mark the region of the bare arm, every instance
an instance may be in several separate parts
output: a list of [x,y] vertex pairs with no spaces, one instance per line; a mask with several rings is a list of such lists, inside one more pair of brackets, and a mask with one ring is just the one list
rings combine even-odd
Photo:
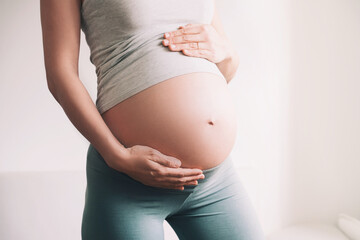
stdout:
[[230,40],[227,36],[223,28],[218,12],[216,5],[215,4],[214,15],[211,24],[216,30],[216,31],[226,39],[227,39],[228,45],[231,53],[229,57],[224,60],[223,61],[216,64],[218,68],[222,73],[225,77],[228,83],[232,80],[236,73],[239,63],[239,56],[237,52],[232,44]]
[[[127,149],[117,140],[103,120],[88,92],[80,80],[78,74],[78,66],[80,43],[80,12],[81,0],[40,0],[40,6],[44,56],[47,82],[49,90],[56,100],[61,106],[71,122],[78,130],[99,152],[110,166],[113,160],[125,159],[128,155]],[[121,165],[118,161],[117,166],[121,171]]]
[[78,64],[80,44],[80,12],[81,0],[40,0],[41,20],[43,36],[43,44],[47,83],[50,91],[56,100],[61,106],[72,123],[85,138],[97,149],[104,159],[109,167],[127,174],[133,178],[149,186],[168,188],[183,189],[183,185],[188,185],[195,184],[197,179],[204,178],[200,169],[184,168],[180,167],[181,161],[171,156],[167,156],[154,149],[147,146],[137,145],[127,148],[122,145],[114,136],[102,118],[90,96],[86,89],[80,80],[78,74]]

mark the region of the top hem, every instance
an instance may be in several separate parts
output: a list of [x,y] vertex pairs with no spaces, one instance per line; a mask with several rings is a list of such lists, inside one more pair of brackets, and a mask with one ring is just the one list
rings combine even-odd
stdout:
[[186,71],[179,74],[162,76],[163,77],[157,77],[158,81],[154,82],[145,82],[141,85],[135,88],[130,89],[130,90],[125,93],[119,95],[104,103],[100,105],[98,99],[97,102],[97,108],[100,114],[102,114],[116,105],[130,97],[148,88],[157,84],[175,77],[192,73],[200,72],[203,73],[210,73],[218,76],[223,78],[225,80],[224,76],[222,75],[220,71],[213,71],[205,70],[207,71],[196,70],[192,70],[190,71]]

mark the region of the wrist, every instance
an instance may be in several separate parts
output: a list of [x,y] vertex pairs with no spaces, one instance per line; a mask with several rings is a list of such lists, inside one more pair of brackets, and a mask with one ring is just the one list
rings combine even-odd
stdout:
[[129,150],[119,142],[117,142],[117,144],[111,148],[112,149],[108,151],[108,156],[107,154],[104,158],[109,167],[111,167],[117,170],[118,171],[126,173],[127,169],[127,167],[130,156]]

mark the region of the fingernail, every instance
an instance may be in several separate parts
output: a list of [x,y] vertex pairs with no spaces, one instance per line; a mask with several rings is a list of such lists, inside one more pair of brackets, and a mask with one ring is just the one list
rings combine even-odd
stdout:
[[166,45],[170,43],[169,42],[166,38],[164,41],[164,45],[165,43]]
[[173,44],[171,44],[171,47],[174,49],[177,47]]
[[169,33],[165,33],[165,36],[166,38],[170,36],[170,34]]

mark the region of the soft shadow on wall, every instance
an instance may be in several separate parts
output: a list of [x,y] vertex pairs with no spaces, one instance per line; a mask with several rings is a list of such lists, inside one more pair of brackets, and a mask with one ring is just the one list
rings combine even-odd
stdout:
[[240,54],[241,61],[235,80],[229,84],[234,97],[239,115],[239,126],[237,140],[233,153],[242,176],[258,212],[266,232],[270,233],[292,224],[311,222],[319,222],[327,224],[335,224],[339,213],[343,212],[360,218],[360,193],[357,189],[360,183],[360,138],[360,96],[357,92],[360,88],[360,49],[357,45],[360,41],[360,2],[356,0],[339,1],[311,0],[301,1],[278,0],[269,2],[264,0],[252,1],[223,0],[217,1],[226,31],[234,42]]

